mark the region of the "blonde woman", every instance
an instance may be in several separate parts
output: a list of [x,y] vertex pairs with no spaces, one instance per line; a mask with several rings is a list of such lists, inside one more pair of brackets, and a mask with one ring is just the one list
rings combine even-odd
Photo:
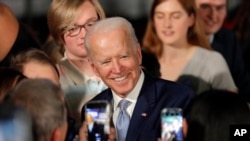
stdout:
[[80,114],[82,106],[90,99],[103,90],[106,89],[106,86],[101,80],[98,76],[96,76],[89,62],[85,48],[84,41],[85,35],[89,28],[99,20],[105,18],[105,15],[102,8],[97,0],[54,0],[51,4],[48,14],[48,23],[51,35],[55,40],[58,44],[63,46],[65,51],[64,57],[57,65],[60,75],[60,83],[64,91],[69,114],[73,118],[80,124]]

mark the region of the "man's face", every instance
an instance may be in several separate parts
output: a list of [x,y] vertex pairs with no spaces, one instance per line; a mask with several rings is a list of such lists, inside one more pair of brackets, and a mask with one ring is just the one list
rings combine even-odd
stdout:
[[196,8],[197,6],[198,13],[200,16],[202,20],[205,31],[207,35],[213,34],[217,32],[222,26],[223,23],[226,16],[226,9],[227,1],[225,0],[195,0]]
[[97,75],[100,76],[107,86],[111,88],[117,95],[121,97],[125,97],[132,91],[136,84],[139,78],[141,69],[140,66],[142,57],[140,48],[139,44],[135,44],[130,40],[129,36],[125,33],[123,28],[119,28],[115,30],[104,34],[105,36],[98,34],[93,35],[89,38],[89,42],[91,46],[90,51],[92,62],[93,67]]

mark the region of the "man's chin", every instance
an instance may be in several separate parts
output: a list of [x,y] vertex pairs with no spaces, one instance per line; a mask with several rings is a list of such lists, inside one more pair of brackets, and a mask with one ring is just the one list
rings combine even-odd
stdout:
[[211,29],[211,28],[207,30],[206,29],[206,34],[209,35],[217,33],[219,30],[219,28],[215,28]]

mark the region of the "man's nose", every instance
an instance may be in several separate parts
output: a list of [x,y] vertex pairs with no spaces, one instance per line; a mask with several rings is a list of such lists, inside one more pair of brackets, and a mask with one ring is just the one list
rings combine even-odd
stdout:
[[113,60],[112,65],[112,71],[116,73],[120,73],[121,71],[121,67],[122,67],[119,61],[120,60]]
[[211,8],[210,13],[210,17],[213,22],[216,22],[218,18],[219,12],[216,8]]

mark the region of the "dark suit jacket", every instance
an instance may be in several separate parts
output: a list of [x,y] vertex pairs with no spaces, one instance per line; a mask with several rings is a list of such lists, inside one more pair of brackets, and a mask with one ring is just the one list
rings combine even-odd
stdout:
[[214,39],[212,43],[212,48],[217,51],[221,53],[225,59],[228,65],[233,78],[239,90],[240,94],[249,102],[250,102],[250,77],[248,73],[244,63],[241,49],[238,41],[235,34],[233,32],[222,28],[215,34]]
[[[185,109],[190,102],[195,96],[195,94],[192,90],[185,86],[177,83],[157,78],[154,78],[149,75],[145,73],[145,79],[142,88],[138,97],[136,105],[131,118],[129,127],[128,129],[126,141],[156,141],[159,136],[160,138],[161,124],[160,115],[162,109],[166,107],[169,108],[173,107],[177,107]],[[109,101],[113,106],[113,100],[112,93],[110,88],[109,88],[102,92],[93,99],[91,100],[105,100]],[[84,113],[82,111],[82,117],[84,117]]]

